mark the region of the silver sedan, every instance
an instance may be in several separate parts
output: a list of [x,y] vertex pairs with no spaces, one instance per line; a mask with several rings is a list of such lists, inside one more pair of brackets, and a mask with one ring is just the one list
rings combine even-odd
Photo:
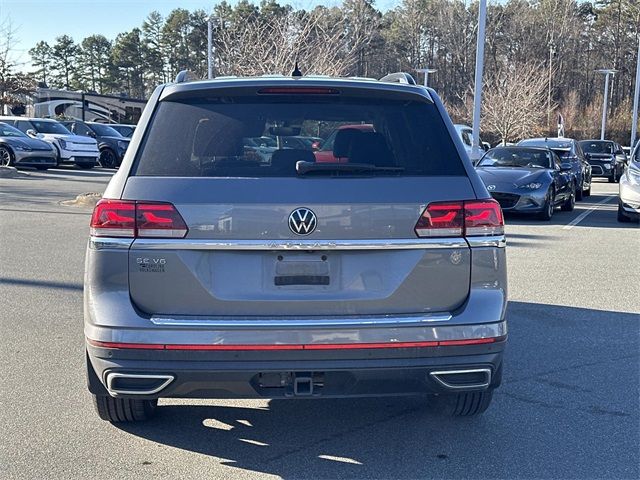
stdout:
[[57,165],[56,152],[54,148],[47,142],[37,139],[31,138],[19,130],[5,123],[0,122],[0,166],[33,167],[44,170]]

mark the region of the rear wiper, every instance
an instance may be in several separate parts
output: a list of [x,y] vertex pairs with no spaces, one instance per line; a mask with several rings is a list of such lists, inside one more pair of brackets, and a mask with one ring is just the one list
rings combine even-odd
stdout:
[[322,163],[302,161],[298,161],[296,164],[296,170],[299,175],[315,172],[326,172],[330,173],[335,172],[378,172],[382,171],[389,172],[400,172],[404,171],[404,167],[393,167],[389,166],[383,167],[370,164],[356,163]]

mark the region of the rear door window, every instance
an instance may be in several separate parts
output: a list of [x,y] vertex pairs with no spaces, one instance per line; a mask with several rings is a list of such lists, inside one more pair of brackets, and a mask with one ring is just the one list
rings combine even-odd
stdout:
[[[466,175],[465,171],[454,144],[435,105],[418,101],[377,99],[323,98],[305,98],[293,102],[291,97],[232,97],[162,101],[157,108],[145,139],[137,156],[132,174],[154,176],[258,177],[292,177],[309,174],[333,176],[359,175],[394,176]],[[300,168],[299,161],[307,166],[306,171]]]

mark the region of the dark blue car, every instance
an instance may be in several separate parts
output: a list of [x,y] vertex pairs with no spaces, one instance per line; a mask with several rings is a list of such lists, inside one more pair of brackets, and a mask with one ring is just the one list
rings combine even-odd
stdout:
[[564,211],[572,211],[575,204],[577,182],[568,164],[563,165],[560,159],[554,152],[547,148],[512,146],[503,146],[489,150],[477,164],[477,171],[490,194],[498,201],[505,212],[533,213],[543,220],[550,220],[556,207],[560,206]]
[[576,199],[581,200],[585,197],[590,195],[591,191],[591,167],[578,141],[570,138],[532,138],[520,141],[517,145],[522,146],[542,147],[549,148],[559,156],[564,168],[570,168],[577,182]]

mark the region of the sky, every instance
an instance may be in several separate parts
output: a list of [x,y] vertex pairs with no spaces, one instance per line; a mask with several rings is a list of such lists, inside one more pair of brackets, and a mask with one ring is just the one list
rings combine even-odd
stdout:
[[[213,0],[0,0],[0,19],[5,25],[9,22],[15,32],[14,60],[18,65],[22,64],[28,67],[29,59],[28,50],[41,40],[47,41],[51,46],[57,36],[68,34],[77,42],[92,34],[101,34],[112,40],[119,33],[140,26],[150,12],[157,9],[164,17],[174,8],[184,8],[191,11],[197,9],[209,10],[219,1]],[[283,4],[290,4],[295,7],[309,9],[319,4],[330,6],[342,3],[338,0],[279,0]],[[400,3],[399,0],[377,0],[376,4],[379,9],[386,10]],[[231,4],[235,4],[238,0],[227,0]],[[251,2],[258,4],[259,0]]]

